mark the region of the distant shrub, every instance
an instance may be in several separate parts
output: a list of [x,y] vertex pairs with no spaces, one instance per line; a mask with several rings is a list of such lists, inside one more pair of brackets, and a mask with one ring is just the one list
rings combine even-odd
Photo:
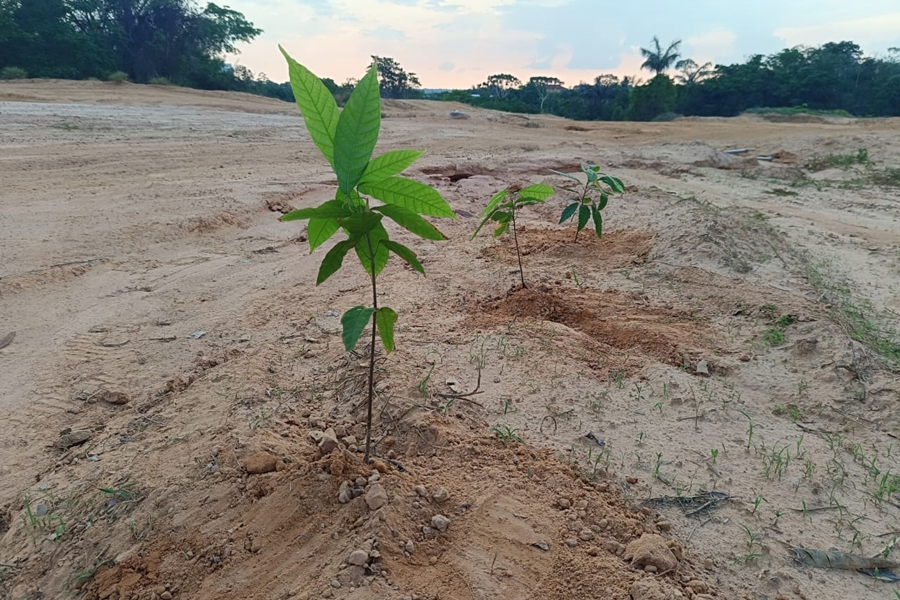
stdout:
[[127,73],[121,71],[117,71],[112,73],[107,77],[107,81],[119,83],[128,82],[129,78]]
[[804,114],[813,115],[830,116],[853,117],[853,115],[845,110],[840,109],[834,110],[827,110],[811,109],[805,105],[792,107],[760,107],[750,108],[744,111],[745,114],[762,114],[760,115],[771,114],[788,116]]
[[164,77],[157,77],[149,80],[149,85],[156,85],[167,86],[172,85],[168,79]]
[[673,112],[665,112],[658,115],[651,120],[654,122],[668,122],[673,121],[683,116],[677,113]]
[[28,75],[27,71],[21,68],[17,67],[4,67],[0,72],[0,80],[27,79]]

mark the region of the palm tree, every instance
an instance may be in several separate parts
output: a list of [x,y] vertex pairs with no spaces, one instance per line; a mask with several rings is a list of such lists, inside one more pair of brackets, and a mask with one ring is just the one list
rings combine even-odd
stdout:
[[715,74],[715,70],[712,63],[708,62],[702,65],[698,65],[693,59],[684,59],[676,63],[675,68],[681,72],[676,78],[681,84],[688,86],[696,84],[709,78]]
[[641,48],[641,54],[646,59],[641,66],[642,69],[646,69],[652,71],[657,75],[668,69],[680,58],[679,48],[682,40],[674,40],[664,52],[657,36],[653,36],[653,40],[654,49]]

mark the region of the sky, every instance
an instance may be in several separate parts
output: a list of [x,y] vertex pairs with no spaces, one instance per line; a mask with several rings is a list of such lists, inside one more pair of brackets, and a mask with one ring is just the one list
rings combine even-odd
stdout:
[[732,0],[652,0],[611,2],[604,0],[218,0],[241,13],[265,32],[251,43],[239,46],[240,54],[227,59],[281,83],[288,78],[286,65],[278,50],[278,45],[320,77],[329,77],[340,83],[363,75],[373,55],[392,57],[407,71],[417,73],[424,88],[470,88],[496,73],[511,73],[523,81],[534,75],[556,76],[569,86],[609,73],[632,76],[640,73],[640,46],[648,47],[654,34],[665,46],[673,40],[682,39],[681,55],[701,63],[728,64],[739,62],[754,54],[770,54],[787,47],[850,40],[860,45],[867,55],[884,54],[888,48],[900,46],[900,2],[894,0],[754,0],[747,2]]

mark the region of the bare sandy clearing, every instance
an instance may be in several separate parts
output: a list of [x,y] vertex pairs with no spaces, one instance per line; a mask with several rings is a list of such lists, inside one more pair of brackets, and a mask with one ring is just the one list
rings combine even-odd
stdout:
[[[857,573],[804,568],[790,558],[788,547],[830,548],[871,556],[890,546],[899,527],[898,378],[861,339],[890,342],[900,314],[900,188],[871,184],[871,174],[900,163],[900,120],[778,124],[755,118],[632,124],[571,122],[469,110],[472,120],[448,120],[451,104],[386,102],[381,149],[420,147],[429,151],[412,176],[437,186],[462,217],[439,225],[451,240],[442,244],[410,240],[429,272],[427,280],[393,262],[385,272],[384,297],[400,312],[397,352],[379,361],[380,454],[378,482],[352,452],[321,455],[309,433],[327,429],[360,439],[359,357],[342,352],[338,313],[365,300],[366,288],[351,270],[314,287],[320,254],[309,256],[302,226],[277,223],[279,210],[316,204],[332,195],[332,176],[308,139],[294,106],[249,96],[91,82],[0,83],[0,338],[17,333],[0,354],[0,589],[11,598],[58,597],[77,589],[87,598],[561,598],[886,598],[893,587]],[[608,235],[599,241],[556,225],[561,201],[525,213],[525,290],[516,290],[515,260],[505,240],[469,239],[486,199],[510,182],[557,181],[546,169],[574,169],[582,161],[604,165],[632,187],[607,210]],[[738,147],[797,158],[728,170],[696,166],[718,149]],[[864,146],[875,165],[813,175],[802,167],[814,156],[853,154]],[[653,556],[673,556],[677,566],[648,571],[624,549],[647,533],[665,536]],[[727,493],[730,498],[700,511],[687,501],[647,502],[650,498],[699,496],[706,490]],[[262,450],[273,457],[275,472],[247,475],[245,459]],[[83,445],[59,449],[64,430],[90,437]],[[357,484],[363,496],[338,504],[343,481]],[[365,495],[382,485],[389,503],[373,510]],[[439,396],[474,389],[480,371],[480,393],[465,400]],[[445,533],[431,527],[437,514],[451,520]],[[365,565],[350,565],[351,552],[363,549]]]

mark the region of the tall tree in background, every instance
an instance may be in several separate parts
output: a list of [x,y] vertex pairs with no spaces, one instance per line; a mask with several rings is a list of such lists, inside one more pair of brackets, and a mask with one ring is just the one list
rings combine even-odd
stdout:
[[376,56],[372,55],[372,60],[377,69],[380,83],[381,95],[384,98],[397,99],[408,98],[417,96],[417,91],[421,86],[420,82],[415,73],[407,73],[393,58]]
[[201,87],[227,87],[230,79],[223,75],[223,53],[236,51],[235,43],[250,41],[261,33],[238,12],[209,3],[201,9],[191,0],[0,0],[0,67],[13,66],[23,68],[34,76],[74,78],[103,77],[116,70],[123,70],[135,81],[143,82],[155,77],[166,77],[174,82]]
[[516,77],[510,74],[501,73],[489,76],[486,81],[478,87],[489,90],[492,95],[497,98],[504,99],[508,97],[511,91],[521,86],[521,81]]
[[683,85],[687,86],[691,86],[711,77],[716,73],[711,61],[699,66],[693,59],[685,59],[677,62],[675,68],[681,72],[676,76],[676,80]]
[[532,88],[539,98],[539,110],[542,114],[544,111],[545,103],[550,94],[560,90],[564,84],[561,80],[555,77],[545,76],[534,76],[529,79],[527,87]]
[[664,52],[657,36],[652,38],[653,48],[649,49],[641,47],[640,52],[645,59],[640,68],[649,70],[653,72],[657,75],[661,74],[674,65],[680,56],[679,51],[681,40],[674,40]]

